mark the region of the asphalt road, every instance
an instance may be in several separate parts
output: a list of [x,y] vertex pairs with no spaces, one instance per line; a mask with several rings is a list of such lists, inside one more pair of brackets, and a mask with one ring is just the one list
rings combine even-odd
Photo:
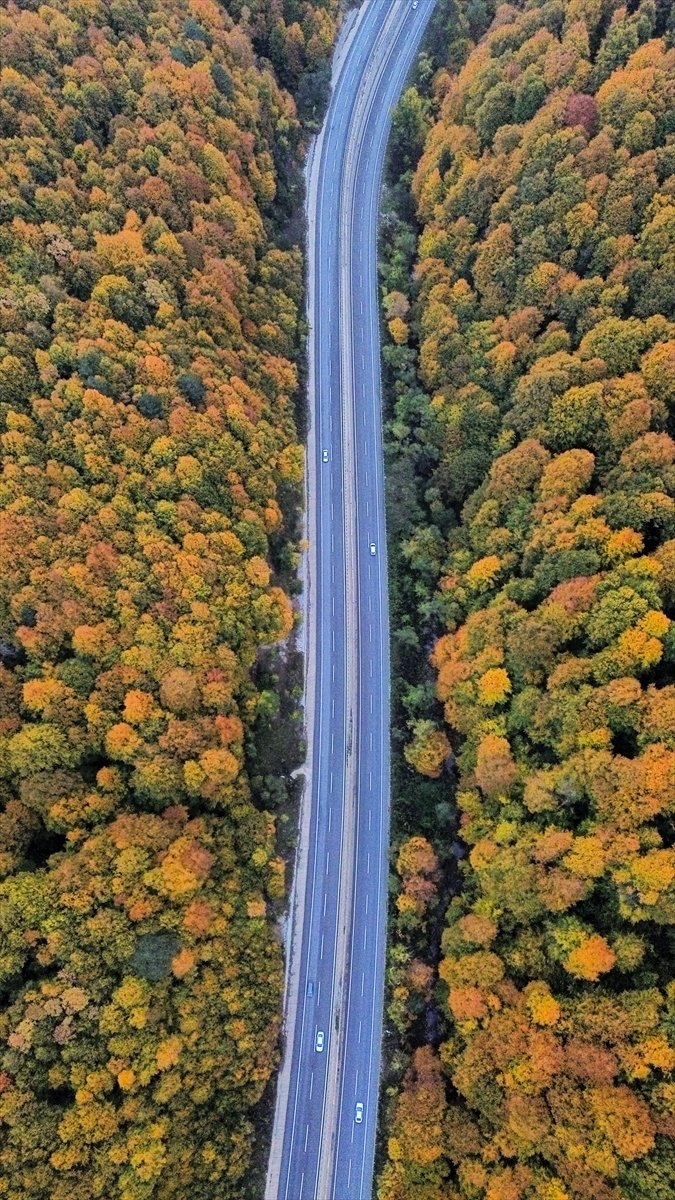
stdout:
[[377,224],[380,177],[390,118],[436,0],[366,0],[342,36],[337,50],[331,104],[308,168],[310,387],[311,428],[308,443],[308,525],[306,714],[309,745],[294,892],[285,1009],[286,1054],[279,1080],[265,1200],[365,1200],[372,1195],[383,1010],[389,831],[389,639],[377,277]]

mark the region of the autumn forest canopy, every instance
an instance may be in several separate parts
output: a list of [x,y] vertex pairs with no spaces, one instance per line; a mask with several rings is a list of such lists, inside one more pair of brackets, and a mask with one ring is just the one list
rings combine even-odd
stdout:
[[110,0],[9,1],[0,10],[0,784],[0,1192],[8,1200],[161,1200],[248,1195],[254,1113],[276,1064],[282,978],[281,952],[274,926],[286,884],[275,836],[275,806],[285,799],[259,749],[279,713],[273,675],[262,669],[291,630],[302,450],[298,430],[303,277],[300,229],[291,226],[306,138],[325,86],[336,6],[333,0]]
[[[276,924],[284,906],[299,727],[297,655],[293,644],[303,470],[304,292],[301,164],[327,98],[339,0],[5,0],[0,18],[0,1200],[260,1200],[268,1087],[278,1063],[283,963]],[[394,116],[384,199],[381,271],[393,663],[394,804],[384,1092],[378,1200],[670,1200],[675,1191],[673,1049],[675,695],[675,20],[669,0],[439,0],[426,47]]]
[[378,1200],[667,1200],[675,1191],[673,1054],[673,802],[675,798],[675,427],[675,56],[672,5],[650,1],[577,0],[504,4],[441,0],[434,38],[395,114],[382,254],[392,547],[396,714],[400,751],[394,860],[398,881],[391,932],[388,1015],[391,1028],[384,1163],[378,1182]]

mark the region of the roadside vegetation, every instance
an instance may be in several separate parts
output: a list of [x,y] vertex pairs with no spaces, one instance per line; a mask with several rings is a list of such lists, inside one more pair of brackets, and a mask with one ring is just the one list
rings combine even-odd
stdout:
[[673,1193],[672,1002],[675,756],[675,444],[672,439],[675,396],[675,60],[671,6],[650,2],[470,4],[442,1],[417,73],[395,116],[383,217],[382,272],[394,683],[395,806],[387,1020],[390,1040],[380,1200],[664,1200]]
[[283,964],[275,924],[285,893],[284,863],[276,838],[276,815],[289,802],[299,670],[295,652],[277,649],[291,634],[303,455],[298,432],[298,380],[303,342],[303,264],[295,226],[305,138],[323,103],[337,5],[331,0],[226,0],[111,0],[31,2],[0,10],[0,789],[0,1195],[8,1200],[159,1200],[261,1196],[250,1175],[256,1109],[277,1063]]

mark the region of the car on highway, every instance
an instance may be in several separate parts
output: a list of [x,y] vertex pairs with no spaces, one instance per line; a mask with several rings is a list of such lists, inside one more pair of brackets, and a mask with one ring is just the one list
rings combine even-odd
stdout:
[[362,1123],[364,1114],[364,1104],[361,1102],[357,1102],[355,1109],[355,1123]]
[[325,1036],[324,1031],[318,1030],[316,1034],[315,1047],[316,1052],[323,1052],[325,1043]]
[[314,994],[314,983],[311,979],[307,985],[307,998],[312,998]]
[[323,449],[322,456],[323,462],[328,462],[329,460],[329,454],[328,449]]
[[374,556],[376,555],[376,546],[374,542],[370,542],[370,553],[373,557]]

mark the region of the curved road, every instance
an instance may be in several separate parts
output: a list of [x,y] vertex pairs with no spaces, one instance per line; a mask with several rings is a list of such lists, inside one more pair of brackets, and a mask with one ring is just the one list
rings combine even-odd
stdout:
[[309,551],[307,569],[306,781],[291,910],[292,927],[285,1000],[285,1055],[279,1077],[265,1200],[368,1200],[372,1192],[382,1036],[389,838],[389,639],[377,277],[377,225],[380,177],[390,118],[436,0],[366,0],[343,31],[335,57],[332,102],[308,165],[310,429],[307,472]]

